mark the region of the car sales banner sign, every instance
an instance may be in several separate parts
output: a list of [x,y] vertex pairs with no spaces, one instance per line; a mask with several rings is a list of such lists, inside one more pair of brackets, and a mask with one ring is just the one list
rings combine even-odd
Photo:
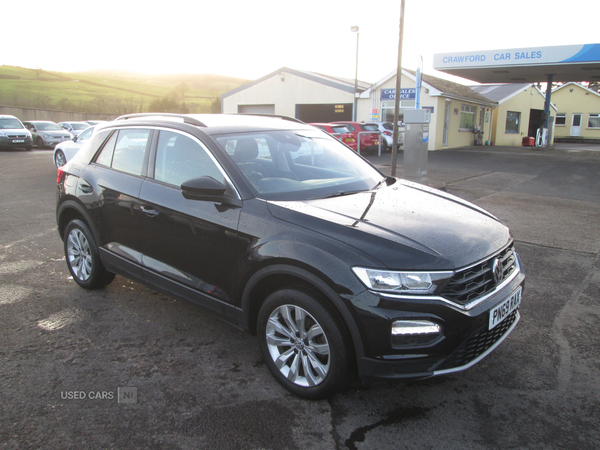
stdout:
[[[400,100],[416,100],[416,88],[402,88],[401,91]],[[395,100],[396,89],[380,89],[380,100]]]

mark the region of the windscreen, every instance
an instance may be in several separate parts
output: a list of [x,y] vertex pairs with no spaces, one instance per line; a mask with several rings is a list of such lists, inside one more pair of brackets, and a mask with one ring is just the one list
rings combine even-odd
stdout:
[[14,118],[0,118],[0,129],[20,129],[24,128],[20,121],[18,119]]
[[361,124],[363,130],[366,131],[379,131],[379,127],[375,124]]
[[56,131],[54,130],[64,131],[63,128],[52,122],[41,122],[35,124],[37,129],[40,131]]
[[296,200],[318,198],[349,192],[361,191],[373,189],[384,179],[383,175],[358,155],[334,138],[316,130],[288,131],[272,131],[216,136],[219,143],[236,164],[240,171],[255,191],[257,196],[269,200]]
[[332,126],[332,128],[336,134],[337,133],[344,134],[349,133],[349,130],[344,126]]

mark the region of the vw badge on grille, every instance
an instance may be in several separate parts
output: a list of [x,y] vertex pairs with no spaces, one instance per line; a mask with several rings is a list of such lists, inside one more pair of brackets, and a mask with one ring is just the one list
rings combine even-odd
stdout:
[[501,282],[504,276],[504,270],[501,258],[497,258],[493,261],[492,268],[493,276],[494,280],[497,284]]

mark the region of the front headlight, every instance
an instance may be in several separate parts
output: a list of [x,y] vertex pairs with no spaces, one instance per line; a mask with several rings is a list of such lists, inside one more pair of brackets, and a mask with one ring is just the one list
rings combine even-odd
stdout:
[[429,295],[440,291],[455,273],[451,271],[439,272],[405,272],[370,269],[354,267],[353,271],[365,286],[371,290],[399,294]]

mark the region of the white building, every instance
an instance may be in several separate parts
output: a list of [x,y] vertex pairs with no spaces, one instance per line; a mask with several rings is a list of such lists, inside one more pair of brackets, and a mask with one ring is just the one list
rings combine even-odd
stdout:
[[[282,68],[259,79],[241,86],[222,95],[222,113],[258,113],[290,116],[306,122],[331,122],[343,120],[352,120],[355,81],[286,68]],[[497,104],[466,86],[424,74],[422,78],[421,95],[421,107],[430,109],[432,114],[429,129],[429,150],[474,145],[474,129],[478,127],[483,130],[483,141],[489,140],[491,135],[491,111]],[[396,70],[375,84],[358,82],[357,121],[393,121],[396,75]],[[416,77],[414,72],[403,70],[401,84],[403,98],[400,103],[400,122],[405,109],[416,108]]]

